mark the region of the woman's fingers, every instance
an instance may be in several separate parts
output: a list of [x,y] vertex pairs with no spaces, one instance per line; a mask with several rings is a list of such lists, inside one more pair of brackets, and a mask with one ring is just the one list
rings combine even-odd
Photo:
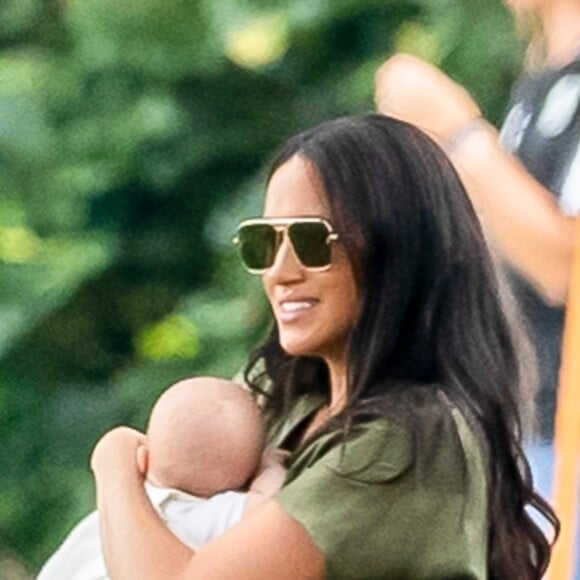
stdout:
[[141,444],[137,449],[136,456],[137,464],[139,471],[143,477],[146,477],[148,469],[149,461],[149,455],[147,445]]
[[91,458],[91,469],[96,473],[100,471],[107,471],[117,469],[137,470],[137,451],[139,447],[145,445],[146,441],[146,437],[140,432],[134,429],[122,426],[114,428],[103,435],[94,448]]
[[269,466],[275,464],[284,465],[286,461],[290,455],[290,452],[286,450],[273,448],[267,448],[264,452],[262,458],[262,462],[265,466]]

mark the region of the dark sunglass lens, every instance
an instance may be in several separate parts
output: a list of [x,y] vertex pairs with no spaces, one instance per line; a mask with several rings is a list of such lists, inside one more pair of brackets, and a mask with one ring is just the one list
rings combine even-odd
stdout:
[[307,222],[303,223],[298,222],[290,225],[288,231],[292,245],[300,262],[306,267],[312,267],[310,268],[329,266],[331,257],[331,250],[327,240],[329,232],[326,226],[322,223],[315,222],[311,223]]
[[254,270],[260,270],[268,268],[273,264],[275,258],[276,242],[276,231],[272,226],[264,224],[250,224],[240,228],[238,232],[239,243],[241,259],[247,268]]

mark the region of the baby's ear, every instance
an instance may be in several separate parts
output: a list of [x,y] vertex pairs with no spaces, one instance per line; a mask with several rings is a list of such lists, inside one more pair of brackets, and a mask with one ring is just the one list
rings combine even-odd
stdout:
[[146,476],[148,468],[148,448],[143,444],[137,448],[137,457],[136,455],[137,466],[140,472],[144,476]]

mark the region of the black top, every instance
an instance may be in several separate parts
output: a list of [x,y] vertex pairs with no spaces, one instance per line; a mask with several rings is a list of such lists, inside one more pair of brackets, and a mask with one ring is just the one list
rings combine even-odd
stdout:
[[[522,161],[528,172],[553,194],[564,214],[579,215],[580,211],[580,56],[575,61],[560,69],[550,69],[524,74],[514,89],[508,113],[501,134],[502,144]],[[564,308],[549,306],[528,282],[512,271],[515,292],[530,327],[531,336],[536,346],[540,368],[541,386],[538,400],[540,432],[543,439],[550,440],[553,434],[555,404],[564,317]]]

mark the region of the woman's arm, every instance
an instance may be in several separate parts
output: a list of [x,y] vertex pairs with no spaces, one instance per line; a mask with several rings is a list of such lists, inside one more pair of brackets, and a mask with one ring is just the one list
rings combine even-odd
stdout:
[[451,140],[450,156],[461,175],[467,190],[482,219],[483,224],[504,257],[530,281],[535,285],[548,301],[554,304],[563,304],[566,299],[574,246],[574,219],[564,216],[560,211],[552,195],[527,172],[517,159],[502,149],[494,130],[484,123],[478,123],[453,146],[453,136],[480,114],[479,108],[466,91],[433,66],[407,55],[397,55],[390,59],[377,71],[375,96],[378,110],[417,125],[444,145]]
[[104,555],[109,575],[116,580],[144,580],[202,578],[209,580],[225,579],[318,579],[324,577],[324,558],[302,526],[285,513],[274,500],[270,500],[221,537],[195,553],[176,539],[159,518],[151,506],[143,488],[143,474],[139,471],[136,458],[142,436],[131,429],[121,427],[108,432],[96,446],[91,461],[97,484],[97,504],[101,519],[101,532]]

